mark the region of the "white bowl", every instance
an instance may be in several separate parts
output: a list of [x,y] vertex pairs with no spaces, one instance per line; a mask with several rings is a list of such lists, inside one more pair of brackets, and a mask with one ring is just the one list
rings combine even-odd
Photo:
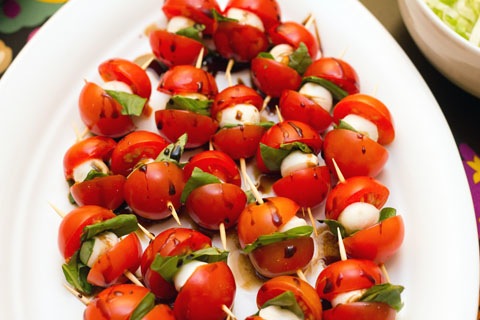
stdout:
[[407,29],[417,45],[430,62],[447,78],[461,88],[479,98],[480,98],[480,48],[475,46],[449,28],[428,6],[424,0],[398,0],[400,12]]

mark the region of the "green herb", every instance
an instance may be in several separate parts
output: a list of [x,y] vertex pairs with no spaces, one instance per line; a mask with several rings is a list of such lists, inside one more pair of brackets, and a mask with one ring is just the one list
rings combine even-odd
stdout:
[[325,88],[330,91],[334,98],[338,101],[348,96],[348,93],[344,90],[332,82],[325,79],[313,76],[309,76],[302,79],[302,85],[308,82],[311,82],[319,85]]
[[295,70],[301,75],[305,72],[307,68],[311,65],[312,61],[311,57],[309,54],[308,49],[302,41],[299,46],[289,57],[289,61],[288,65]]
[[183,134],[183,135],[179,137],[175,143],[170,144],[159,154],[155,160],[157,162],[163,161],[172,162],[179,164],[181,156],[182,156],[188,137],[186,133]]
[[225,16],[224,16],[216,10],[214,9],[212,9],[212,14],[214,19],[218,22],[238,22],[238,20],[237,19],[229,18]]
[[129,319],[132,320],[139,320],[143,319],[145,315],[153,309],[155,305],[155,296],[152,292],[148,292],[138,305],[135,308],[132,314]]
[[95,241],[94,239],[90,239],[88,240],[83,242],[80,248],[79,253],[79,257],[80,261],[86,265],[93,251],[94,243],[95,245]]
[[323,220],[317,220],[321,223],[325,223],[328,227],[331,233],[337,236],[338,232],[337,229],[340,229],[340,233],[343,239],[344,238],[349,236],[344,226],[339,222],[337,220],[329,219],[325,219]]
[[397,216],[396,215],[396,209],[389,207],[384,207],[380,212],[379,222],[380,222],[389,218]]
[[381,302],[385,303],[389,305],[398,312],[402,309],[403,305],[401,298],[401,294],[405,288],[403,286],[393,285],[389,283],[384,284],[376,285],[370,288],[360,297],[359,301],[368,302]]
[[122,214],[107,220],[101,222],[86,226],[83,231],[81,239],[82,242],[86,241],[92,238],[101,233],[108,231],[115,233],[119,237],[130,233],[138,229],[137,217],[133,214]]
[[266,167],[271,171],[279,171],[284,158],[289,155],[292,151],[299,150],[305,153],[312,153],[312,149],[305,144],[300,142],[284,143],[278,148],[274,148],[266,145],[260,142],[260,151],[261,157]]
[[210,108],[213,102],[212,100],[204,100],[194,99],[178,95],[173,95],[169,100],[166,106],[166,109],[172,109],[190,111],[202,115],[210,116]]
[[355,128],[345,121],[344,120],[340,120],[337,126],[334,127],[337,129],[344,129],[356,132],[358,132]]
[[296,315],[300,320],[305,318],[303,311],[295,298],[295,295],[290,291],[286,291],[281,294],[265,302],[261,309],[271,306],[276,306],[290,311]]
[[78,251],[70,258],[69,262],[62,265],[62,270],[64,274],[66,281],[76,290],[82,294],[91,295],[93,290],[93,286],[87,282],[87,278],[90,268],[81,262],[78,258]]
[[256,249],[260,247],[264,246],[278,242],[301,237],[307,237],[311,235],[313,231],[313,226],[300,226],[288,230],[284,232],[277,232],[267,235],[263,235],[257,238],[257,240],[252,243],[247,245],[243,250],[246,253],[250,253]]
[[191,176],[185,185],[181,197],[181,203],[185,203],[188,197],[193,190],[201,186],[214,183],[221,183],[220,179],[216,176],[209,173],[204,172],[199,167],[195,167],[192,172]]
[[274,56],[269,52],[260,52],[257,56],[257,57],[262,58],[273,60],[275,60]]
[[87,181],[95,179],[95,178],[104,177],[108,176],[108,174],[95,170],[90,170],[87,175],[84,181]]
[[202,33],[205,29],[205,25],[201,24],[194,24],[193,26],[181,29],[176,32],[177,36],[178,35],[184,36],[197,41],[200,42],[202,41]]
[[147,99],[141,97],[137,95],[128,93],[127,92],[110,90],[106,90],[107,93],[122,106],[121,114],[126,115],[131,115],[140,116],[146,103]]

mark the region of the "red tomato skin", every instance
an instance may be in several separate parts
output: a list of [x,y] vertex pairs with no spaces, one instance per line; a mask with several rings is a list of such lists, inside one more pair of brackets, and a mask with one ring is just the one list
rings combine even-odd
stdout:
[[213,35],[213,39],[217,52],[226,59],[232,59],[237,62],[249,62],[261,52],[267,50],[269,44],[266,34],[258,28],[248,25],[241,24],[235,21],[223,21],[217,23],[217,27],[215,32]]
[[203,34],[208,35],[212,35],[215,29],[215,21],[211,13],[212,9],[216,10],[217,12],[221,12],[221,9],[218,3],[214,0],[166,0],[162,6],[162,10],[167,18],[170,19],[176,16],[184,16],[189,18],[193,20],[198,23],[205,25],[205,30],[202,31]]
[[149,163],[140,167],[132,172],[128,177],[124,186],[124,196],[127,203],[136,214],[144,218],[152,220],[160,220],[171,216],[171,212],[168,207],[169,201],[177,211],[180,207],[180,199],[185,183],[182,169],[175,164],[161,161]]
[[226,12],[231,8],[236,8],[245,10],[251,12],[255,14],[261,19],[264,26],[265,30],[267,30],[275,26],[281,22],[281,10],[279,5],[276,0],[270,0],[266,1],[262,0],[230,0],[225,7],[224,12]]
[[77,205],[81,206],[88,205],[96,205],[113,210],[117,209],[124,201],[123,190],[126,179],[123,175],[111,175],[110,176],[100,177],[78,183],[76,183],[70,187],[70,192]]
[[169,228],[158,234],[153,241],[151,241],[144,251],[141,260],[141,270],[145,285],[155,294],[157,298],[164,300],[169,300],[174,298],[177,293],[174,285],[161,277],[157,272],[153,271],[150,267],[157,253],[163,256],[172,256],[184,254],[212,246],[211,239],[199,232],[192,229],[182,228]]
[[254,57],[251,62],[251,74],[254,85],[266,95],[276,98],[281,96],[282,92],[285,90],[298,90],[301,84],[301,77],[295,69],[291,68],[287,65],[276,61],[275,60],[261,57]]
[[120,81],[126,83],[132,89],[133,93],[146,99],[150,98],[152,87],[150,80],[145,70],[135,63],[125,59],[117,58],[110,59],[100,64],[98,68],[98,72],[104,81]]
[[230,156],[223,152],[218,150],[207,150],[198,153],[191,157],[187,163],[183,168],[183,170],[185,177],[185,181],[188,181],[193,171],[196,167],[203,171],[214,175],[224,182],[236,185],[240,187],[242,182],[239,169],[234,161]]
[[120,138],[136,129],[132,119],[129,115],[123,115],[121,112],[122,108],[120,104],[107,94],[105,90],[96,84],[87,81],[80,94],[78,103],[80,116],[83,122],[93,134],[105,136],[113,138]]
[[197,267],[196,269],[179,292],[175,301],[173,309],[176,320],[217,320],[225,319],[226,315],[221,306],[232,307],[236,291],[236,286],[234,277],[232,272],[225,262],[216,262]]
[[211,74],[204,70],[191,65],[181,65],[173,67],[164,73],[159,82],[157,89],[159,91],[167,94],[174,95],[185,93],[196,93],[205,95],[208,99],[213,99],[218,92],[218,88],[215,79]]
[[316,59],[320,51],[319,43],[313,34],[303,25],[297,22],[293,21],[286,21],[278,25],[273,28],[268,30],[268,34],[271,41],[274,45],[283,44],[287,44],[291,46],[295,49],[299,48],[300,43],[304,43],[308,50],[310,57],[314,60]]
[[137,130],[127,135],[120,140],[114,149],[111,156],[111,162],[110,167],[113,173],[128,176],[136,165],[143,160],[154,159],[168,146],[169,142],[160,135],[153,132],[141,130]]
[[355,302],[351,303],[340,304],[336,307],[332,309],[326,310],[323,313],[323,320],[349,320],[353,319],[358,320],[395,320],[397,315],[396,311],[387,304],[379,302]]
[[255,125],[245,125],[228,128],[222,128],[212,136],[212,143],[215,148],[229,155],[234,160],[250,158],[254,156],[258,148],[259,143],[266,130],[264,127]]
[[275,193],[278,196],[290,198],[304,208],[312,208],[322,203],[326,198],[331,186],[331,178],[329,169],[325,166],[318,166],[316,167],[306,168],[293,172],[287,176],[276,181],[272,186]]
[[322,57],[314,61],[307,69],[304,74],[304,77],[314,76],[325,79],[335,84],[344,90],[349,94],[354,94],[359,92],[360,90],[359,78],[354,68],[344,60],[331,57]]
[[242,84],[239,84],[227,87],[218,93],[215,98],[212,105],[211,110],[211,115],[213,119],[221,120],[217,118],[218,113],[227,108],[232,107],[239,104],[250,104],[255,106],[258,110],[262,109],[264,100],[260,94],[252,88]]
[[76,251],[80,249],[81,243],[81,237],[85,226],[93,224],[110,219],[116,216],[111,210],[99,206],[90,205],[78,207],[70,211],[63,219],[59,227],[58,238],[58,243],[59,249],[64,258],[68,260]]
[[322,320],[322,306],[320,302],[320,299],[315,289],[307,282],[297,277],[291,276],[279,276],[266,281],[260,288],[257,293],[256,302],[259,309],[268,301],[288,291],[292,292],[304,314],[306,320]]
[[239,242],[242,249],[247,245],[253,243],[259,236],[273,233],[277,231],[294,216],[295,216],[300,207],[296,202],[288,198],[282,197],[270,197],[265,199],[263,204],[252,203],[247,205],[240,215],[237,226]]
[[303,122],[309,125],[320,133],[324,132],[332,123],[333,119],[329,112],[312,100],[296,91],[292,90],[284,90],[281,95],[279,101],[279,107],[282,115],[285,120],[294,120]]
[[173,311],[168,305],[164,304],[158,304],[149,312],[141,319],[144,320],[160,320],[158,319],[165,320],[175,320],[174,316]]
[[332,172],[336,172],[332,159],[334,159],[345,178],[356,176],[367,176],[376,177],[383,169],[388,159],[389,155],[387,150],[383,146],[364,135],[347,129],[336,129],[328,132],[325,136],[323,147],[323,154],[325,161]]
[[291,275],[296,274],[299,270],[303,270],[310,262],[314,253],[314,243],[312,237],[300,237],[291,239],[278,242],[257,248],[251,253],[249,255],[250,260],[256,271],[262,276],[267,278],[271,278],[283,275]]
[[347,255],[352,258],[373,260],[378,263],[384,263],[399,250],[404,240],[404,224],[402,216],[395,216],[384,220],[377,224],[366,229],[361,230],[350,236],[343,239]]
[[348,259],[338,261],[331,264],[321,271],[317,278],[315,288],[320,298],[330,301],[336,296],[341,293],[361,289],[367,289],[375,285],[384,283],[385,279],[382,271],[379,266],[370,260]]
[[206,49],[202,43],[190,38],[163,30],[158,29],[151,32],[149,36],[150,46],[155,57],[168,68],[181,65],[190,65],[194,66],[202,49]]
[[104,287],[111,286],[119,281],[122,282],[127,279],[123,279],[123,275],[125,271],[135,272],[139,268],[142,252],[142,247],[138,236],[134,233],[130,233],[118,243],[110,250],[104,254],[93,264],[87,277],[87,281],[92,284],[97,286]]
[[377,126],[379,135],[377,142],[383,145],[387,145],[394,141],[395,135],[394,122],[389,110],[381,101],[374,97],[364,94],[357,93],[346,97],[338,102],[335,106],[333,113],[334,122],[338,124],[341,119],[350,114],[355,114],[373,122]]
[[233,184],[223,183],[215,183],[204,185],[193,190],[188,197],[186,203],[187,211],[193,221],[202,227],[209,230],[219,230],[221,224],[223,223],[226,229],[233,227],[237,222],[239,216],[245,207],[247,200],[246,194],[240,187]]
[[83,320],[122,320],[129,319],[131,315],[142,300],[150,291],[146,288],[132,284],[119,284],[107,288],[100,292],[87,306],[84,312]]
[[78,166],[84,162],[91,159],[99,159],[108,164],[113,151],[116,146],[116,141],[111,138],[102,136],[93,136],[84,139],[72,145],[66,152],[63,159],[64,175],[66,180],[70,180],[73,179],[73,170]]
[[336,185],[327,196],[325,207],[325,215],[327,219],[337,220],[341,212],[349,205],[356,202],[365,202],[374,205],[377,209],[381,209],[388,199],[390,193],[388,188],[378,180],[368,176],[356,176],[345,179],[345,181]]
[[158,130],[172,142],[176,141],[181,136],[186,133],[188,138],[185,148],[190,149],[199,147],[209,142],[209,141],[218,129],[218,124],[215,120],[208,116],[195,113],[190,111],[182,110],[169,109],[167,110],[157,110],[155,113],[155,119]]

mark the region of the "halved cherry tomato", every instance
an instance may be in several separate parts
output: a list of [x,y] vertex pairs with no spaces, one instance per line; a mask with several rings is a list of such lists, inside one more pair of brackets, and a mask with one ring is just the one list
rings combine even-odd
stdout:
[[350,64],[343,60],[331,57],[322,57],[316,60],[309,66],[304,74],[304,77],[314,76],[325,79],[335,84],[344,90],[349,94],[354,94],[359,92],[360,88],[359,79],[357,74],[353,67]]
[[226,229],[233,227],[237,222],[239,216],[245,207],[247,200],[246,194],[239,186],[228,183],[213,183],[198,187],[191,192],[188,197],[186,203],[186,209],[191,218],[200,226],[209,230],[219,230],[220,224],[223,223]]
[[307,282],[297,277],[291,276],[280,276],[271,279],[265,282],[258,291],[256,299],[257,306],[260,308],[268,301],[288,291],[293,293],[298,303],[304,314],[305,320],[318,320],[322,319],[322,306],[320,302],[320,299],[315,289]]
[[250,104],[254,106],[259,110],[261,110],[263,105],[263,99],[259,93],[252,88],[242,84],[238,84],[236,85],[230,86],[220,91],[216,96],[212,105],[211,110],[211,114],[212,118],[217,119],[217,114],[226,108],[240,104]]
[[170,19],[176,16],[184,16],[191,19],[200,24],[205,25],[205,30],[203,30],[203,34],[207,35],[211,35],[214,31],[215,27],[215,22],[212,14],[212,10],[216,10],[217,12],[221,12],[221,9],[218,3],[214,0],[166,0],[162,6],[162,10],[167,18]]
[[281,11],[279,6],[276,0],[271,0],[267,1],[261,0],[229,0],[225,8],[224,12],[227,12],[229,9],[234,8],[242,9],[253,13],[261,19],[266,31],[280,23],[281,19]]
[[213,99],[219,91],[214,77],[209,72],[191,65],[182,65],[173,67],[163,74],[158,85],[157,90],[158,90],[167,94],[173,95],[189,93],[196,93],[204,95],[209,99]]
[[257,56],[251,60],[251,73],[253,82],[256,87],[266,95],[273,97],[280,97],[280,96],[284,90],[297,90],[301,84],[301,77],[296,70],[287,65],[272,59]]
[[331,191],[327,197],[325,208],[325,215],[327,219],[337,220],[341,212],[349,205],[356,202],[365,202],[374,205],[377,209],[381,209],[388,199],[390,193],[387,187],[379,181],[369,176],[356,176],[348,178],[343,182],[339,182]]
[[163,30],[158,29],[152,31],[149,36],[150,46],[155,57],[168,68],[180,65],[195,65],[202,48],[205,49],[204,45],[198,41],[182,35],[180,35]]
[[378,129],[378,143],[384,145],[388,145],[394,140],[395,134],[393,120],[387,107],[378,99],[369,95],[359,93],[348,96],[338,102],[335,106],[333,113],[334,121],[338,124],[341,119],[350,114],[354,114],[362,117],[374,123]]
[[110,59],[100,64],[98,70],[100,75],[104,81],[120,81],[125,83],[131,87],[133,93],[144,98],[149,99],[150,97],[152,88],[150,80],[145,70],[135,63],[125,59],[117,58]]
[[368,259],[379,263],[383,263],[398,251],[402,244],[404,239],[404,225],[403,218],[398,215],[386,219],[368,228],[356,232],[352,235],[343,239],[343,242],[348,256],[353,258],[362,259]]
[[221,320],[227,318],[223,307],[231,308],[234,301],[236,290],[236,285],[233,273],[229,267],[225,262],[216,262],[197,267],[193,273],[185,283],[175,300],[173,309],[176,320]]
[[97,205],[113,210],[117,209],[124,201],[123,190],[126,179],[123,175],[110,175],[109,176],[99,177],[89,180],[73,184],[70,188],[70,192],[77,205],[81,206],[88,205]]
[[91,82],[86,82],[80,94],[78,106],[81,118],[84,123],[93,134],[117,138],[121,137],[133,131],[135,127],[131,116],[122,114],[122,106],[114,99],[102,88],[96,84]]
[[178,211],[180,207],[180,199],[185,183],[182,169],[174,163],[162,161],[160,162],[152,162],[141,166],[130,174],[127,179],[124,186],[124,196],[127,203],[136,214],[142,217],[153,220],[160,220],[171,216],[172,212],[169,206],[173,206]]
[[335,172],[335,170],[332,159],[334,159],[345,178],[356,176],[368,176],[375,177],[381,172],[388,159],[388,152],[383,146],[364,135],[347,129],[336,129],[328,132],[325,136],[323,146],[323,154],[325,161],[332,172]]
[[303,122],[311,126],[320,133],[324,132],[332,123],[333,119],[329,112],[312,100],[296,91],[292,90],[284,90],[281,95],[279,101],[279,107],[282,115],[285,120],[295,120]]
[[111,164],[110,166],[113,173],[119,174],[127,176],[140,161],[151,159],[155,159],[169,143],[161,136],[153,132],[142,130],[137,130],[127,135],[119,141],[117,145],[114,149],[111,156]]
[[86,206],[78,207],[70,211],[62,220],[59,227],[58,236],[58,243],[59,249],[65,260],[68,260],[76,251],[80,249],[81,243],[81,237],[85,226],[108,220],[116,216],[111,210],[95,205],[88,205]]
[[272,43],[275,45],[282,44],[287,44],[291,46],[295,49],[299,48],[300,43],[304,43],[304,44],[308,49],[309,54],[313,61],[316,59],[320,51],[319,44],[315,36],[303,25],[294,21],[287,21],[281,23],[273,28],[268,30],[268,34]]
[[349,320],[353,319],[358,320],[395,320],[397,315],[396,311],[387,304],[380,302],[354,302],[350,303],[340,304],[333,309],[325,310],[323,313],[323,320]]
[[245,159],[250,158],[255,155],[260,141],[266,130],[264,127],[256,125],[240,125],[229,128],[223,128],[213,135],[211,140],[214,147],[219,150],[229,155],[233,159],[237,160],[242,158]]

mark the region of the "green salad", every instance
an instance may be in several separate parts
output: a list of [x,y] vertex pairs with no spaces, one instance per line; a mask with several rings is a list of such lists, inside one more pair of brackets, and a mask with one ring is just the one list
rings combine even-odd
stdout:
[[446,23],[449,27],[461,36],[469,41],[476,46],[480,46],[480,0],[425,0],[427,4],[442,21]]

